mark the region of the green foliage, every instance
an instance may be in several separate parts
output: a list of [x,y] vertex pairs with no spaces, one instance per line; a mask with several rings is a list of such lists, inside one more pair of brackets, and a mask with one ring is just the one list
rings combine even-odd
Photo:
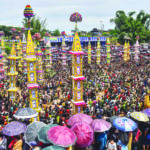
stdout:
[[[38,32],[39,33],[41,34],[41,37],[43,37],[47,31],[46,26],[46,18],[45,20],[41,20],[41,19],[42,18],[38,17],[35,16],[31,18],[30,21],[30,28],[32,28],[31,33],[33,35]],[[27,18],[24,18],[22,22],[23,26],[26,28],[28,28],[28,22]]]
[[131,42],[131,44],[135,43],[136,39],[136,36],[139,36],[140,38],[140,42],[148,42],[150,39],[150,30],[149,32],[150,26],[150,14],[145,13],[144,11],[140,11],[137,15],[138,16],[134,17],[132,16],[136,14],[135,13],[134,11],[130,12],[127,14],[122,10],[118,10],[116,13],[116,17],[109,21],[115,24],[115,29],[111,31],[113,36],[119,37],[118,38],[118,40],[122,45],[125,41],[124,36],[127,36],[131,38],[130,44]]
[[55,29],[53,33],[51,33],[53,37],[54,36],[60,36],[61,35],[59,30],[57,28],[56,31]]
[[11,48],[10,46],[6,45],[5,47],[5,51],[7,54],[8,56],[10,54]]

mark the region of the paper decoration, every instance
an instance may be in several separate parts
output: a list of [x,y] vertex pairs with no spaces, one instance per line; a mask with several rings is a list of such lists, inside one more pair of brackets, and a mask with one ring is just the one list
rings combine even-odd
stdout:
[[35,90],[30,91],[32,92],[32,98],[36,98],[35,91]]
[[82,112],[81,111],[81,107],[79,105],[78,107],[78,113]]
[[80,75],[80,66],[78,66],[77,69],[77,74]]
[[77,92],[77,98],[79,101],[81,97],[81,93],[79,92]]
[[77,81],[77,89],[80,89],[80,81]]
[[36,108],[36,100],[32,100],[32,107],[35,108]]
[[77,56],[77,64],[80,64],[80,56]]

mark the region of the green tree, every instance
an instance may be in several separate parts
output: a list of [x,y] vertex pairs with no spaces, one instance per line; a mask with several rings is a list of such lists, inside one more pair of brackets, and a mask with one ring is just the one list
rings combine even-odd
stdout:
[[111,19],[110,21],[115,24],[115,31],[118,35],[117,34],[120,43],[123,44],[125,40],[124,37],[125,36],[129,36],[131,39],[130,43],[132,44],[135,43],[136,39],[136,36],[139,36],[140,38],[140,42],[148,42],[150,39],[149,37],[150,33],[149,29],[150,27],[150,15],[144,12],[145,11],[140,11],[137,15],[136,17],[132,17],[136,14],[135,11],[130,12],[127,14],[122,10],[120,10],[116,12],[116,14],[115,18]]
[[57,29],[52,32],[52,36],[60,36],[61,35],[59,30]]
[[[31,18],[30,23],[30,28],[32,28],[31,33],[33,35],[38,32],[40,33],[42,37],[44,36],[47,31],[46,26],[46,19],[42,20],[41,19],[40,17],[33,16],[35,17]],[[27,18],[24,18],[22,22],[23,26],[26,28],[28,28],[28,22]]]

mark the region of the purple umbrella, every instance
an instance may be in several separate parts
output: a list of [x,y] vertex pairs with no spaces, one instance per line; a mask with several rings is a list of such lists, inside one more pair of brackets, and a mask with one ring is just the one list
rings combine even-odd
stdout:
[[89,116],[85,114],[78,114],[74,115],[69,119],[67,124],[70,126],[72,126],[76,123],[82,123],[82,122],[90,125],[92,123],[93,119]]
[[27,126],[23,123],[18,121],[14,121],[10,123],[5,126],[2,131],[3,131],[3,134],[9,136],[15,136],[20,135],[20,134],[25,132],[27,128]]
[[146,109],[143,111],[143,112],[149,116],[150,118],[150,108]]
[[62,126],[57,126],[50,128],[47,133],[48,140],[55,145],[61,146],[64,147],[71,147],[69,146],[74,145],[77,139],[77,138],[74,132],[70,129],[66,127]]
[[76,123],[71,129],[74,131],[77,137],[77,139],[76,146],[80,148],[83,148],[88,146],[92,143],[94,135],[93,129],[90,127],[91,126],[85,123]]
[[91,125],[92,129],[93,127],[94,132],[104,132],[110,129],[112,125],[110,125],[112,124],[102,119],[97,119],[93,120],[93,121]]

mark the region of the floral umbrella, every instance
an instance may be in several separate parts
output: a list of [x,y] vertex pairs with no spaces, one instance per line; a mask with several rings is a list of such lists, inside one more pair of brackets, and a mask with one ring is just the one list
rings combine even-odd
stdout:
[[93,119],[89,116],[85,114],[75,114],[77,115],[73,115],[68,121],[67,124],[70,126],[72,126],[77,123],[82,123],[82,122],[90,125],[92,123]]
[[69,146],[74,145],[77,139],[77,138],[74,132],[70,129],[66,127],[62,126],[57,126],[50,128],[47,133],[48,140],[55,145],[61,146],[64,147],[71,147]]
[[77,137],[76,147],[77,146],[80,148],[84,148],[88,146],[92,143],[94,135],[93,129],[90,127],[91,126],[85,123],[76,123],[71,129],[74,131]]
[[147,109],[146,108],[143,112],[150,117],[150,108]]
[[108,122],[102,119],[97,119],[93,120],[93,121],[91,125],[92,129],[93,127],[94,132],[104,132],[110,129],[112,125]]
[[36,111],[30,108],[22,108],[17,111],[16,112],[14,115],[14,117],[20,119],[33,118],[37,116],[38,114]]
[[38,133],[42,127],[46,126],[47,125],[42,122],[37,121],[35,122],[34,122],[27,126],[27,129],[25,133],[25,140],[27,144],[28,142],[28,144],[33,141],[35,141],[38,134]]
[[55,126],[59,126],[55,124],[49,124],[41,128],[39,132],[38,133],[38,138],[40,142],[41,140],[41,142],[46,144],[50,143],[47,138],[47,133],[50,128]]
[[144,122],[148,122],[149,120],[148,116],[144,113],[140,112],[136,112],[136,111],[130,114],[130,116],[134,119],[138,121]]
[[114,126],[119,130],[123,131],[124,132],[134,131],[137,127],[137,124],[132,120],[128,118],[124,117],[120,117],[116,118],[113,122],[113,126]]
[[10,123],[5,126],[2,131],[4,135],[11,136],[15,136],[20,135],[20,134],[25,132],[27,128],[25,124],[21,122],[17,121],[14,121]]

